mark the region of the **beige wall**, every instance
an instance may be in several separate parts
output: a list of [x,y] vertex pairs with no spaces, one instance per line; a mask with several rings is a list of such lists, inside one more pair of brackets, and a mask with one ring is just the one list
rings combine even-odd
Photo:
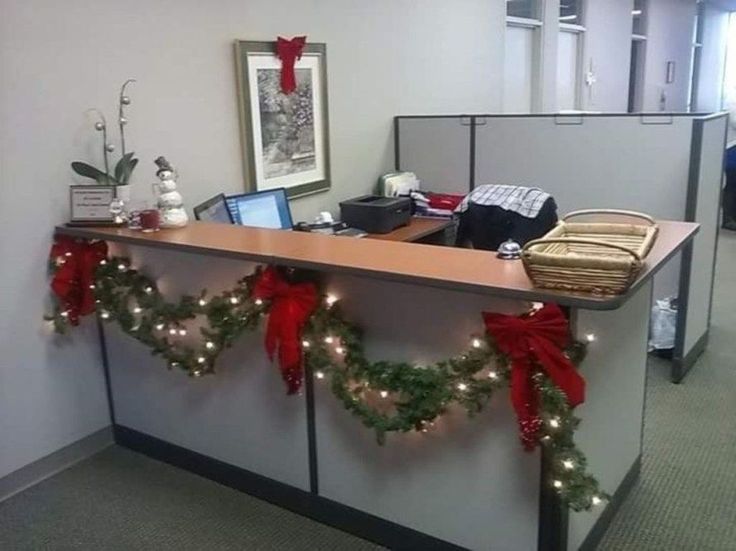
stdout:
[[237,192],[243,188],[232,44],[234,39],[272,40],[278,35],[303,35],[328,45],[330,119],[333,191],[293,202],[294,217],[301,220],[371,188],[378,175],[393,167],[391,125],[394,114],[498,110],[502,54],[493,41],[503,33],[503,3],[484,0],[283,0],[220,0],[213,2],[186,0],[65,0],[0,0],[0,172],[2,191],[0,202],[0,402],[0,477],[106,425],[108,420],[97,346],[92,324],[58,346],[42,330],[47,284],[44,269],[53,226],[67,219],[67,186],[75,180],[68,163],[76,158],[100,164],[94,133],[82,113],[89,107],[100,107],[114,120],[117,86],[129,76],[139,80],[131,89],[129,145],[142,159],[133,179],[140,197],[154,179],[153,159],[162,153],[179,168],[181,189],[189,207],[220,191]]

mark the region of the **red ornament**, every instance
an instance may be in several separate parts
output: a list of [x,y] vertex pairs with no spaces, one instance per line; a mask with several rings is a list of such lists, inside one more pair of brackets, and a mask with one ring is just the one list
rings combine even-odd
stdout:
[[565,395],[570,406],[575,407],[584,401],[585,382],[563,351],[570,341],[569,325],[561,309],[555,304],[548,304],[536,312],[518,317],[484,312],[483,316],[488,333],[494,338],[499,350],[511,358],[511,399],[518,418],[521,440],[526,450],[533,450],[538,443],[541,421],[539,417],[539,396],[533,379],[534,371],[532,363],[533,358],[553,382]]
[[107,244],[103,241],[92,242],[85,240],[80,240],[65,236],[56,236],[50,252],[50,260],[56,264],[57,268],[51,283],[51,288],[58,298],[70,324],[78,325],[80,316],[87,315],[95,311],[95,302],[93,288],[95,276],[95,271],[101,260],[107,258]]
[[294,394],[301,388],[303,377],[302,339],[301,335],[305,324],[318,305],[318,295],[316,285],[310,282],[291,284],[273,267],[268,267],[256,282],[253,293],[253,298],[271,300],[271,305],[265,338],[265,348],[272,361],[277,348],[282,376],[287,386],[287,394]]
[[283,93],[288,95],[293,92],[296,88],[295,66],[296,60],[301,59],[302,54],[306,41],[306,36],[299,36],[289,40],[281,37],[277,37],[276,52],[282,63],[281,76],[281,89]]

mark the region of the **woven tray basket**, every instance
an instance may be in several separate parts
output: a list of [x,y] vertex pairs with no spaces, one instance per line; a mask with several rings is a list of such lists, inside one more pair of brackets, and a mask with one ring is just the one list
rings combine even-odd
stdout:
[[[607,295],[623,294],[635,280],[657,236],[658,228],[652,217],[637,212],[616,210],[581,210],[566,215],[558,225],[541,239],[531,241],[522,249],[522,259],[526,272],[537,287]],[[603,215],[607,220],[610,216],[633,218],[644,221],[647,225],[627,223],[604,222],[572,223],[569,219],[585,215]]]

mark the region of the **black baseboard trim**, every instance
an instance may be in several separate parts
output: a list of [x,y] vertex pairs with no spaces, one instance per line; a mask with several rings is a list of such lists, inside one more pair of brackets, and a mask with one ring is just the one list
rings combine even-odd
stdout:
[[541,461],[538,540],[537,551],[567,551],[568,547],[569,515],[569,509],[562,501],[556,491],[549,483],[552,466],[552,455],[546,448],[542,447]]
[[698,359],[706,349],[709,339],[709,330],[707,330],[698,340],[689,352],[683,357],[679,358],[675,357],[673,360],[671,370],[671,381],[674,383],[681,383],[684,378],[689,372]]
[[315,494],[288,485],[176,445],[121,425],[114,425],[115,442],[119,445],[253,496],[317,521],[394,550],[451,551],[468,551],[462,547],[380,518]]
[[621,483],[604,510],[587,536],[580,547],[578,551],[595,551],[611,522],[633,487],[639,476],[641,469],[641,456],[640,454],[632,465]]

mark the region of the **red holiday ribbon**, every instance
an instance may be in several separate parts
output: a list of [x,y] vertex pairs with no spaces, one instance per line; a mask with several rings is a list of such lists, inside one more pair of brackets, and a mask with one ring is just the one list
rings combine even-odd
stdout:
[[57,267],[51,282],[51,288],[58,298],[69,322],[73,325],[78,325],[80,316],[87,315],[95,311],[95,299],[92,287],[94,283],[95,271],[101,260],[107,258],[107,244],[103,241],[92,242],[85,240],[80,240],[65,236],[56,236],[50,252],[50,259]]
[[578,373],[570,360],[564,355],[563,351],[570,341],[569,325],[561,309],[555,304],[548,304],[538,311],[518,317],[484,312],[483,316],[488,333],[494,338],[499,350],[511,358],[511,398],[519,423],[522,442],[526,450],[532,450],[536,446],[541,422],[539,415],[539,399],[532,377],[534,373],[532,359],[537,363],[559,389],[563,391],[570,406],[575,407],[584,401],[585,381]]
[[271,305],[265,338],[266,351],[272,360],[278,347],[280,368],[289,394],[293,394],[299,391],[303,380],[302,361],[302,342],[301,335],[305,324],[318,305],[318,297],[316,285],[311,282],[292,284],[285,280],[275,267],[267,267],[254,285],[253,297],[271,301]]
[[285,39],[281,37],[277,37],[276,52],[282,63],[281,76],[281,89],[283,93],[288,95],[296,89],[295,63],[297,59],[301,59],[302,54],[306,41],[306,36],[299,36],[289,40]]

